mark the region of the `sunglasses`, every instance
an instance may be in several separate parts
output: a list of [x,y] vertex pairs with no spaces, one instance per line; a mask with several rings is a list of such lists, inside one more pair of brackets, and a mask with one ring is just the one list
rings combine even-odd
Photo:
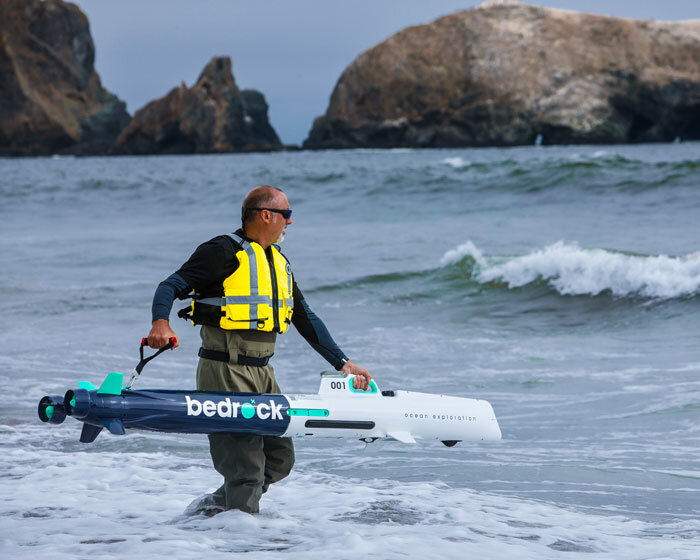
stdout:
[[250,207],[245,210],[267,210],[271,212],[278,213],[282,215],[284,219],[289,219],[292,214],[292,209],[279,209],[263,207]]

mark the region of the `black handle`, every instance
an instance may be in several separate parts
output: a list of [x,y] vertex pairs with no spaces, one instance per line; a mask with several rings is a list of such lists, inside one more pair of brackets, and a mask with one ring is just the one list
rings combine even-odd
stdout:
[[141,343],[139,350],[140,356],[140,361],[135,369],[138,375],[140,374],[144,367],[148,362],[156,357],[165,351],[173,348],[177,343],[177,337],[170,337],[168,343],[152,355],[148,357],[144,358],[144,347],[148,346],[148,338],[142,338]]

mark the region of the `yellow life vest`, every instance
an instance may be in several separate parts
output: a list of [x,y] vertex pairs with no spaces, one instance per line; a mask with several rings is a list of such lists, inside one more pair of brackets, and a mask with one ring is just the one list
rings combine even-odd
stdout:
[[234,233],[229,235],[242,248],[235,253],[239,263],[237,270],[223,281],[224,296],[216,298],[195,298],[192,304],[193,312],[195,303],[221,306],[220,328],[228,330],[253,330],[284,333],[288,329],[293,314],[293,278],[289,262],[281,253],[276,245],[271,245],[272,266],[262,246],[255,242],[250,242]]

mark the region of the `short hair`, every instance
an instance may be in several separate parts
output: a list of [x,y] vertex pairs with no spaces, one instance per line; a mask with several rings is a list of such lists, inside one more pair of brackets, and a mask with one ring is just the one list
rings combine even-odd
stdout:
[[252,221],[256,211],[251,209],[255,208],[259,208],[267,206],[274,200],[276,192],[285,192],[280,188],[268,185],[261,185],[252,189],[245,197],[242,205],[241,218],[243,227],[247,223]]

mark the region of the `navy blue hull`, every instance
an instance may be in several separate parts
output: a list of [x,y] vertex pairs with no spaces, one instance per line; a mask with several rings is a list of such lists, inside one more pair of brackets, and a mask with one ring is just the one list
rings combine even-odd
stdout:
[[152,431],[208,434],[215,433],[254,434],[268,436],[279,436],[285,433],[290,421],[288,413],[289,401],[282,395],[276,394],[154,390],[136,391],[122,391],[120,395],[105,394],[84,389],[69,390],[64,399],[67,414],[87,424],[80,441],[93,441],[103,426],[115,434],[123,434],[127,427]]

